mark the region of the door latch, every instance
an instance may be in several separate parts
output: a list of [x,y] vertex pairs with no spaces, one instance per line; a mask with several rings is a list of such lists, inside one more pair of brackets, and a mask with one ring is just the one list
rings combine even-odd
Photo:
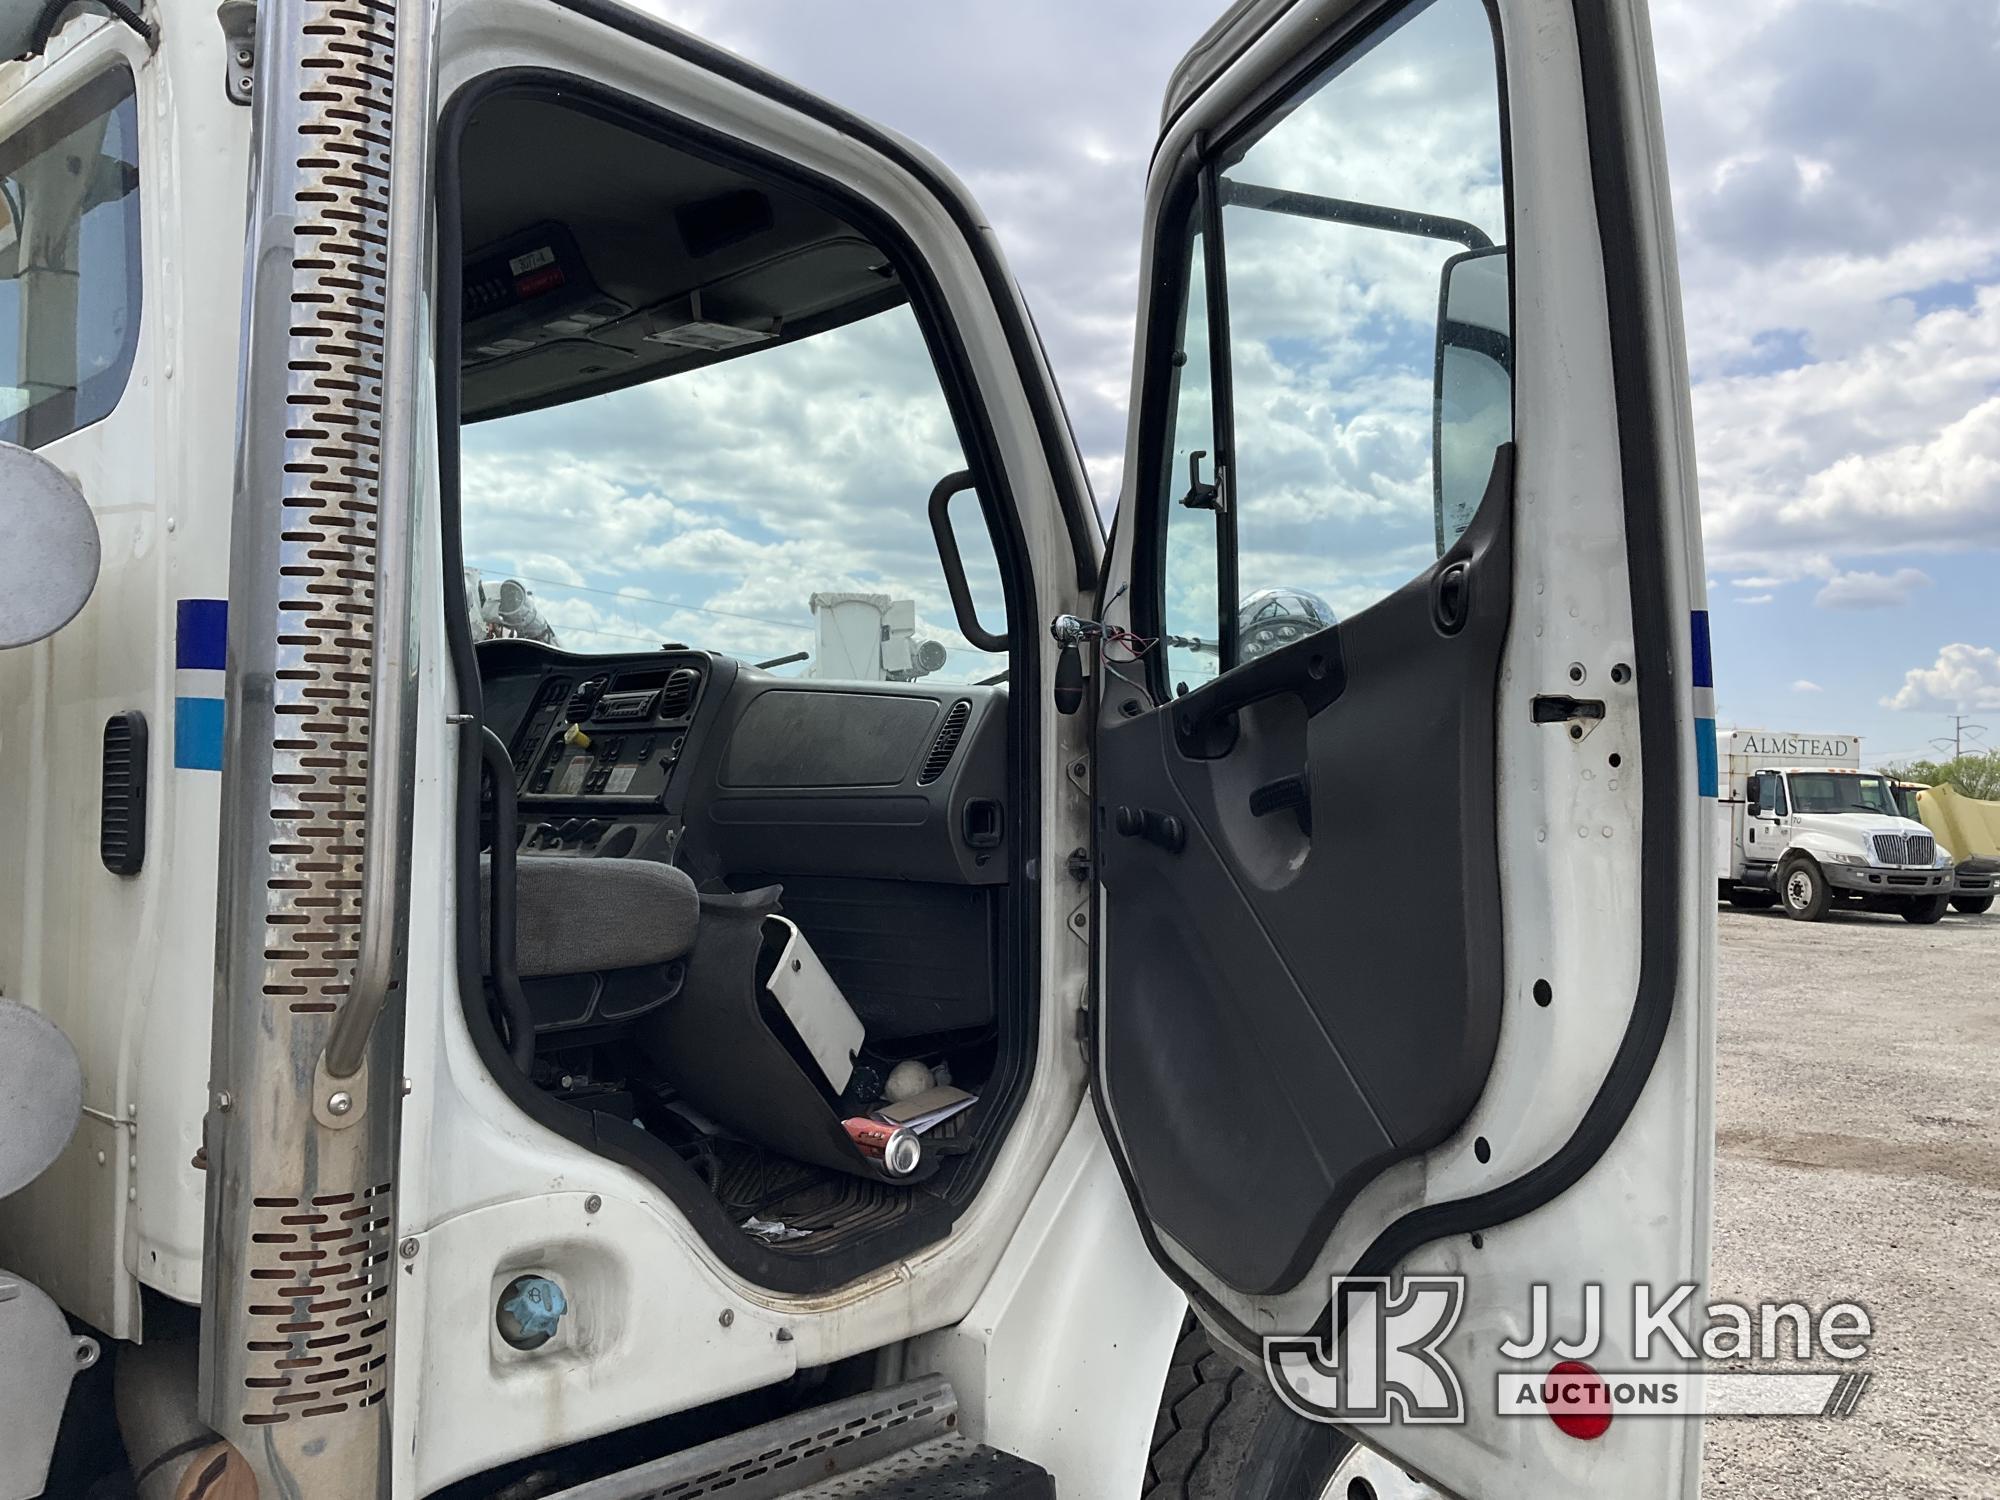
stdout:
[[1605,718],[1605,704],[1603,700],[1580,699],[1565,695],[1541,694],[1532,699],[1532,718],[1535,723],[1567,723],[1569,739],[1580,742]]

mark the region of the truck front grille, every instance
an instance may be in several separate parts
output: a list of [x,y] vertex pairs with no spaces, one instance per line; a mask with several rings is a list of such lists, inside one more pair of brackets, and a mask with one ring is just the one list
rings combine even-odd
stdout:
[[1877,863],[1888,865],[1903,865],[1908,863],[1906,856],[1907,850],[1906,839],[1902,834],[1872,834],[1873,854]]
[[1934,838],[1928,835],[1913,834],[1906,837],[1907,853],[1906,862],[1913,866],[1930,866],[1934,863],[1936,848]]

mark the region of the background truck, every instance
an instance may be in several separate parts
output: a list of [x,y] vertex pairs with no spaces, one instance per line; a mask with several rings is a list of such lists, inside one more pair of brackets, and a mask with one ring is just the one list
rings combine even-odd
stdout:
[[2000,803],[1966,796],[1950,785],[1934,786],[1906,780],[1893,780],[1892,788],[1899,812],[1905,817],[1920,820],[1936,837],[1940,853],[1954,860],[1951,905],[1960,912],[1977,916],[1989,910],[2000,887]]
[[1718,736],[1721,793],[1716,815],[1717,861],[1721,897],[1744,908],[1777,904],[1794,920],[1817,921],[1836,905],[1899,914],[1912,923],[1935,923],[1947,912],[1953,887],[1952,864],[1926,826],[1899,811],[1890,777],[1862,770],[1859,735],[1807,734],[1738,729]]

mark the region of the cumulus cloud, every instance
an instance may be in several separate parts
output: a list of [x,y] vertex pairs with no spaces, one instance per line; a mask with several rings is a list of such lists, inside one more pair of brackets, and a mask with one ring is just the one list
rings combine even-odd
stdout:
[[2000,650],[1955,642],[1944,647],[1930,666],[1909,669],[1902,687],[1892,696],[1883,700],[1884,706],[1896,709],[1953,712],[2000,710]]
[[1898,606],[1906,603],[1915,590],[1931,586],[1932,580],[1926,573],[1914,568],[1903,568],[1891,574],[1868,571],[1837,572],[1815,595],[1814,603],[1819,607],[1834,609],[1872,609]]

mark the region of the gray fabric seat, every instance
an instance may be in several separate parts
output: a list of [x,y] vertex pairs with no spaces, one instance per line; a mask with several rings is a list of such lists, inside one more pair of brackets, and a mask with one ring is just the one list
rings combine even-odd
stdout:
[[[636,859],[589,859],[523,854],[517,858],[516,959],[522,979],[607,972],[656,965],[683,956],[693,947],[701,904],[693,880],[681,870],[655,861]],[[487,973],[490,953],[490,860],[482,855],[480,876],[481,968]]]

